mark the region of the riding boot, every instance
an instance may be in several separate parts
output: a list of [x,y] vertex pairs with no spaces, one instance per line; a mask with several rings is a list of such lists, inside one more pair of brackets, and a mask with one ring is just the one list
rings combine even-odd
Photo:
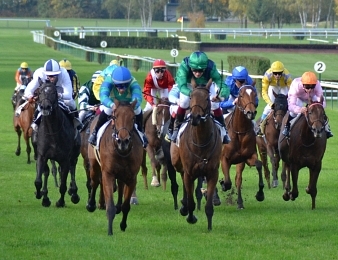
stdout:
[[71,112],[73,119],[74,128],[78,129],[76,130],[81,130],[83,126],[83,125],[80,119],[79,118],[79,114],[77,110],[72,110]]
[[289,113],[288,118],[282,133],[284,136],[289,137],[290,129],[290,121],[295,117],[292,117]]
[[225,124],[224,120],[223,115],[219,116],[216,116],[215,119],[220,123],[222,127],[224,127],[226,133],[223,138],[222,142],[223,144],[227,144],[230,143],[231,140],[228,134]]
[[173,133],[174,124],[175,120],[175,117],[171,116],[170,118],[170,122],[168,128],[168,139],[171,139],[171,137]]
[[143,112],[141,111],[142,112],[137,115],[136,116],[136,122],[138,130],[143,134],[143,148],[146,148],[148,144],[148,140],[143,130]]
[[101,112],[98,119],[93,131],[88,140],[88,142],[94,146],[96,146],[97,138],[97,133],[99,129],[103,124],[107,122],[108,118],[108,115],[103,111],[101,111]]
[[178,136],[178,132],[180,127],[183,122],[185,114],[177,114],[176,117],[176,119],[174,123],[174,128],[173,133],[171,137],[171,141],[176,142],[177,136]]
[[38,125],[40,124],[41,118],[40,120],[41,116],[39,118],[38,116],[40,111],[37,109],[35,109],[33,116],[33,118],[31,126],[34,132],[37,132],[38,130]]
[[325,130],[327,137],[328,140],[330,137],[333,137],[333,135],[330,129],[330,128],[329,124],[326,124],[325,126]]

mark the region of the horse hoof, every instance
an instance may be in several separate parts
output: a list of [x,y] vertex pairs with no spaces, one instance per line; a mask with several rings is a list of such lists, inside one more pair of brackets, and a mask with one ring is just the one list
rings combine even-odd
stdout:
[[42,197],[42,196],[41,192],[35,192],[35,195],[36,199],[41,199]]
[[180,214],[183,216],[187,216],[188,215],[188,211],[186,210],[184,206],[183,205],[180,209]]
[[131,197],[130,204],[135,205],[139,205],[139,202],[137,197]]
[[87,211],[90,212],[94,212],[96,209],[96,205],[95,204],[93,205],[87,204],[86,207]]
[[256,196],[256,200],[260,202],[264,201],[265,197],[263,192],[257,192]]
[[310,194],[310,191],[308,186],[305,190],[307,194]]
[[186,219],[189,224],[195,224],[197,222],[197,218],[193,215],[192,217],[187,217],[187,219]]
[[290,200],[290,196],[288,194],[284,193],[282,197],[283,197],[284,201],[289,201]]
[[157,177],[153,177],[151,184],[151,186],[155,187],[159,187],[160,185],[159,181],[158,181]]
[[224,182],[224,180],[220,180],[219,182],[222,188],[222,192],[223,190],[224,192],[230,190],[231,190],[231,186],[232,186],[231,182],[229,183],[230,182],[226,182],[228,183]]
[[65,202],[59,201],[56,202],[56,207],[60,208],[65,207]]
[[20,152],[22,151],[18,150],[15,152],[16,156],[18,156],[22,153]]
[[49,207],[51,204],[51,200],[50,202],[49,198],[44,198],[42,201],[42,206],[45,207]]
[[278,187],[278,180],[273,180],[272,183],[272,187],[274,188]]
[[73,204],[77,204],[80,200],[80,198],[78,194],[75,194],[71,195],[71,200]]
[[238,211],[239,210],[243,210],[244,208],[244,206],[245,205],[241,204],[237,206]]

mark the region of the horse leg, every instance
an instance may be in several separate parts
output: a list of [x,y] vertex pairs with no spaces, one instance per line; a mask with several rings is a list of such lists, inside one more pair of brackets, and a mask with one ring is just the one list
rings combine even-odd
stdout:
[[36,171],[37,169],[35,183],[36,190],[35,194],[37,199],[41,199],[42,195],[43,195],[41,191],[42,185],[42,174],[45,172],[47,163],[47,159],[41,156],[38,156],[36,164]]
[[49,207],[51,204],[51,202],[48,196],[48,179],[50,172],[50,170],[47,163],[46,162],[46,166],[44,172],[44,178],[42,191],[43,197],[42,202],[42,206],[47,207]]
[[[113,221],[115,217],[116,212],[116,208],[114,204],[113,195],[113,183],[115,182],[115,178],[109,172],[103,171],[102,174],[102,181],[104,190],[104,194],[106,207],[106,211],[108,222],[108,235],[113,235]],[[121,189],[123,189],[123,187],[121,188],[122,185],[118,185],[118,188],[119,194]],[[129,201],[128,199],[128,204],[130,208],[130,206]]]
[[[256,137],[257,142],[256,142],[262,164],[264,171],[264,175],[269,189],[271,188],[270,181],[270,171],[268,166],[267,155],[267,149],[265,143],[263,144],[264,140],[259,140],[263,138],[262,137]],[[261,138],[259,139],[257,138]]]
[[131,196],[130,203],[131,204],[136,205],[140,204],[139,203],[136,192],[136,186]]
[[[100,184],[101,186],[102,181],[100,180],[101,170],[101,169],[96,159],[91,159],[91,162],[90,160],[89,164],[90,165],[89,172],[91,182],[90,183],[91,189],[86,207],[87,211],[92,212],[94,212],[96,209],[96,199],[95,201],[96,193],[97,189]],[[103,192],[102,186],[101,188],[101,192]]]
[[143,153],[143,157],[141,165],[142,173],[145,189],[148,190],[147,174],[147,169],[148,171],[146,164],[146,150],[144,150]]
[[184,177],[184,184],[186,191],[187,202],[188,210],[188,215],[186,219],[188,223],[193,224],[197,223],[197,219],[193,213],[195,209],[196,206],[193,195],[194,187],[194,181],[192,180],[187,172],[185,172]]
[[242,163],[236,164],[236,176],[235,180],[237,191],[237,196],[238,194],[237,201],[237,208],[240,209],[244,209],[243,201],[241,192],[242,188],[242,173],[245,167],[245,163],[243,161]]
[[292,164],[290,168],[291,172],[292,182],[292,189],[290,195],[290,199],[293,201],[297,198],[299,194],[298,187],[298,182],[299,168],[294,164]]
[[122,219],[120,223],[120,227],[121,231],[125,231],[127,227],[127,219],[130,209],[130,201],[132,194],[134,191],[136,187],[136,177],[135,179],[131,184],[127,185],[125,185],[124,192],[124,201],[122,205],[122,209],[121,209],[123,214]]
[[279,158],[279,154],[275,149],[275,148],[268,145],[268,152],[270,159],[270,160],[272,167],[272,174],[273,178],[272,183],[272,187],[275,188],[278,186],[278,174],[277,176],[278,170]]
[[56,203],[56,207],[60,208],[65,206],[65,195],[67,191],[67,181],[68,175],[70,168],[70,163],[68,159],[65,159],[65,162],[59,164],[61,169],[61,180],[59,189],[60,195],[61,195],[59,199]]
[[321,164],[323,163],[319,162],[314,168],[310,168],[309,171],[310,176],[309,177],[309,184],[307,188],[306,189],[307,194],[311,195],[312,201],[312,210],[315,209],[315,203],[317,192],[317,183],[320,171],[321,171]]
[[285,201],[289,201],[290,199],[290,192],[291,188],[290,181],[290,168],[288,164],[284,162],[284,167],[285,165],[283,172],[284,170],[285,178],[285,183],[284,185],[285,191],[283,195],[284,196],[282,196]]
[[154,148],[149,145],[147,148],[146,148],[152,169],[152,177],[151,186],[155,187],[159,187],[161,185],[159,181],[160,177],[160,174],[161,166],[157,159],[156,160],[155,155]]
[[177,182],[176,175],[176,171],[172,164],[170,163],[172,162],[167,160],[167,166],[168,176],[170,180],[171,184],[171,192],[174,202],[174,210],[177,210],[178,208],[178,203],[177,199],[178,193],[178,187],[179,187]]
[[21,137],[22,131],[20,127],[19,126],[15,126],[15,130],[17,133],[18,141],[17,148],[15,153],[18,157],[21,153]]
[[256,194],[256,200],[261,202],[262,201],[265,199],[264,193],[263,188],[264,190],[264,185],[262,173],[262,162],[257,159],[257,156],[254,156],[256,169],[257,169],[259,178],[258,188],[259,188],[258,192]]
[[[205,208],[205,212],[208,222],[208,229],[209,231],[212,230],[212,219],[214,212],[213,204],[214,204],[213,200],[215,191],[216,191],[217,177],[215,178],[207,179],[207,200]],[[218,172],[216,172],[212,175],[214,176],[218,176]]]
[[76,169],[76,165],[72,164],[70,167],[70,171],[71,179],[70,186],[68,190],[68,194],[71,196],[71,200],[73,204],[77,204],[80,200],[80,198],[77,192],[78,192],[78,188],[76,182],[76,177],[75,179],[76,173],[75,174]]
[[167,166],[165,165],[164,164],[161,170],[161,178],[162,186],[164,191],[166,190],[167,178],[168,178],[167,173]]
[[188,214],[188,201],[186,188],[184,182],[184,173],[181,173],[181,176],[183,184],[183,197],[181,201],[182,206],[181,206],[180,210],[180,214],[183,216],[187,216]]
[[230,177],[230,168],[231,164],[230,163],[225,157],[226,156],[222,156],[221,161],[221,166],[224,177],[224,181],[222,178],[220,181],[221,186],[223,191],[231,190],[232,183]]
[[286,165],[284,161],[282,161],[282,165],[281,178],[283,185],[283,189],[285,189],[286,185]]
[[24,133],[24,138],[26,145],[27,160],[27,164],[30,164],[31,162],[30,154],[31,154],[30,138],[28,133],[26,130]]
[[116,205],[115,203],[116,210],[116,214],[119,214],[122,210],[123,196],[125,187],[125,183],[123,181],[119,180],[117,180],[117,185],[118,197]]
[[56,164],[54,160],[50,160],[52,167],[52,174],[54,178],[55,187],[59,187],[57,177],[58,170]]
[[195,189],[195,194],[197,202],[197,209],[198,211],[201,210],[201,203],[203,195],[201,189],[203,185],[203,183],[204,177],[198,177],[197,180],[197,185]]

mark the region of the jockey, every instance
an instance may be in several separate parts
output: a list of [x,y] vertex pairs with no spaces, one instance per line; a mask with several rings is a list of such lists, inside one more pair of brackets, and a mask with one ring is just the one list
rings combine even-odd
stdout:
[[19,65],[21,66],[16,70],[15,76],[16,86],[14,90],[14,93],[12,99],[14,101],[17,94],[20,89],[23,91],[31,80],[33,75],[31,70],[28,66],[28,64],[27,62],[23,62]]
[[[292,82],[288,94],[288,107],[289,113],[285,116],[287,116],[287,121],[284,129],[282,133],[285,136],[289,137],[290,127],[290,121],[300,113],[305,114],[307,110],[307,108],[303,106],[303,103],[308,104],[309,100],[319,102],[323,95],[323,91],[319,81],[317,79],[315,73],[309,71],[304,73],[303,73],[302,77],[295,78]],[[328,124],[325,125],[325,130],[327,134],[327,138],[333,137],[333,135]],[[325,98],[323,102],[323,107],[326,108],[326,103]]]
[[[243,66],[236,66],[232,71],[232,75],[227,77],[224,84],[230,87],[230,94],[228,99],[220,103],[221,109],[225,110],[225,114],[227,114],[233,111],[234,111],[235,105],[237,102],[238,97],[239,93],[239,89],[243,86],[248,85],[254,86],[256,84],[255,83],[249,75],[247,69]],[[255,105],[257,108],[259,100],[257,96],[256,99]]]
[[[189,106],[190,98],[190,94],[192,90],[190,83],[192,78],[194,78],[197,84],[207,84],[210,78],[213,80],[213,87],[210,88],[210,92],[212,96],[211,99],[215,98],[217,94],[216,91],[216,86],[221,87],[221,77],[218,71],[217,71],[215,63],[207,57],[207,55],[203,52],[197,51],[192,53],[189,57],[185,57],[181,63],[176,75],[176,82],[178,85],[180,91],[179,106],[178,106],[174,129],[171,139],[171,141],[175,142],[177,137],[180,126],[184,119],[186,110]],[[212,102],[211,107],[213,111],[215,119],[226,129],[221,108],[219,106],[219,102]],[[227,86],[220,89],[220,98],[227,98],[229,94],[229,90]],[[223,143],[229,143],[230,139],[226,130],[226,135],[224,136]]]
[[[76,104],[72,96],[72,87],[70,79],[66,69],[60,67],[57,61],[53,59],[48,59],[45,63],[43,67],[37,69],[34,74],[32,81],[28,84],[23,96],[22,100],[20,100],[20,104],[24,103],[27,99],[30,102],[32,102],[34,98],[34,93],[37,88],[40,87],[39,78],[44,82],[50,82],[55,83],[59,98],[59,102],[62,101],[70,111],[76,111]],[[34,114],[33,122],[31,126],[34,131],[37,132],[38,125],[40,121],[39,107]],[[69,116],[73,118],[74,126],[79,129],[82,128],[82,124],[77,117],[77,113],[69,113]]]
[[72,66],[69,60],[65,59],[64,59],[59,62],[59,64],[60,66],[66,69],[69,75],[72,85],[73,92],[72,95],[73,99],[75,99],[77,98],[80,86],[80,83],[79,78],[75,71],[72,68]]
[[93,87],[93,91],[94,95],[97,100],[100,100],[100,89],[101,85],[108,75],[110,78],[114,70],[118,67],[119,67],[118,62],[117,60],[112,60],[109,65],[109,66],[104,69],[96,79],[94,82]]
[[145,79],[144,84],[143,94],[144,98],[147,102],[145,107],[144,112],[156,106],[158,102],[156,97],[159,96],[160,99],[168,98],[168,94],[171,89],[175,83],[173,78],[170,72],[166,68],[166,64],[162,59],[158,59],[154,61],[153,66],[149,73],[147,75]]
[[[95,146],[97,139],[97,133],[99,129],[108,119],[114,109],[115,103],[114,105],[113,98],[114,98],[120,101],[126,101],[133,102],[136,98],[137,102],[134,112],[136,116],[136,122],[138,130],[143,133],[143,117],[143,113],[141,108],[142,98],[142,93],[141,88],[135,78],[131,74],[128,68],[118,66],[113,72],[112,77],[106,77],[100,89],[100,99],[104,107],[99,116],[98,120],[94,129],[88,140],[89,143]],[[143,143],[144,149],[147,145],[147,140],[145,135],[143,134]]]
[[83,86],[82,85],[79,91],[78,103],[80,112],[79,113],[79,119],[80,119],[82,123],[88,113],[93,113],[99,108],[96,105],[100,104],[100,101],[95,98],[93,91],[93,84],[98,76],[100,75],[101,71],[96,71],[92,76],[91,80],[87,81]]
[[273,91],[278,94],[282,94],[287,95],[292,81],[292,78],[288,70],[284,67],[283,63],[279,61],[276,61],[271,64],[271,68],[268,69],[265,73],[262,80],[262,96],[264,100],[267,104],[262,113],[260,127],[257,135],[263,135],[265,128],[266,123],[265,122],[267,117],[271,110],[271,107],[274,102],[275,98],[273,94]]

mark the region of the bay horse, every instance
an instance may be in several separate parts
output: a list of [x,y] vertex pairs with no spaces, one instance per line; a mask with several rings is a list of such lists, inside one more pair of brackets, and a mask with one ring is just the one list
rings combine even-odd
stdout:
[[255,103],[256,96],[257,94],[254,87],[249,85],[244,85],[239,90],[238,100],[234,110],[226,117],[225,121],[231,141],[229,144],[224,144],[221,157],[221,163],[224,179],[220,181],[223,191],[231,190],[232,183],[230,177],[230,169],[231,165],[236,164],[236,185],[238,198],[237,199],[237,203],[238,209],[244,209],[242,194],[242,175],[245,167],[245,163],[249,166],[255,166],[258,172],[259,178],[258,186],[259,190],[256,194],[257,201],[264,201],[264,194],[263,190],[264,186],[262,175],[262,162],[258,158],[256,146],[256,135],[254,129],[252,119],[253,121],[257,113]]
[[[320,102],[312,102],[310,101],[305,115],[303,114],[298,116],[296,122],[291,126],[290,135],[287,139],[281,132],[279,137],[278,144],[279,151],[282,159],[290,170],[286,176],[286,180],[285,191],[282,198],[286,201],[295,200],[299,194],[298,187],[298,180],[299,170],[305,167],[309,168],[309,183],[306,189],[306,193],[310,195],[312,199],[312,209],[315,209],[315,203],[317,192],[317,182],[322,166],[322,160],[326,149],[327,137],[324,130],[325,126],[328,122],[323,105],[323,96]],[[287,118],[287,114],[283,121],[282,127],[284,127]],[[292,178],[292,190],[290,184],[290,171]]]
[[[131,103],[114,100],[115,106],[116,107],[112,113],[112,126],[108,126],[104,131],[100,142],[98,150],[90,145],[88,148],[88,154],[90,165],[90,173],[92,190],[86,207],[89,212],[93,212],[96,208],[95,196],[101,177],[108,221],[108,235],[113,235],[113,221],[116,214],[123,213],[122,220],[120,223],[120,230],[125,231],[127,224],[127,219],[130,208],[130,200],[136,186],[138,172],[142,163],[143,149],[143,145],[135,128],[135,116],[134,111],[137,101],[135,100]],[[117,181],[118,198],[115,206],[113,196],[113,192],[115,181]],[[90,130],[93,130],[93,122]]]
[[[259,152],[268,186],[269,190],[272,186],[274,188],[278,186],[278,172],[280,160],[280,157],[278,149],[278,140],[281,129],[282,122],[285,115],[288,109],[287,95],[282,94],[278,94],[272,91],[275,98],[274,102],[272,105],[271,110],[266,119],[266,120],[261,123],[265,123],[265,127],[264,129],[263,136],[256,136],[256,140],[257,146]],[[272,170],[272,175],[273,179],[270,185],[270,173],[268,165],[267,156],[269,156],[271,164]],[[283,171],[285,171],[284,162],[283,163]],[[283,179],[283,183],[285,183],[285,179]],[[260,119],[257,120],[260,121]]]
[[193,224],[198,221],[193,212],[196,206],[193,195],[194,189],[194,181],[200,177],[206,177],[207,185],[207,200],[205,208],[205,213],[207,217],[208,225],[208,230],[212,230],[213,204],[213,196],[218,179],[218,171],[222,146],[221,134],[211,115],[211,103],[209,94],[209,90],[212,83],[211,78],[205,86],[197,86],[194,81],[190,82],[193,88],[190,98],[190,114],[187,125],[179,140],[179,147],[172,141],[170,149],[172,163],[176,170],[183,175],[183,184],[184,182],[182,205],[180,212],[182,216],[187,216],[187,222]]
[[[37,102],[41,111],[41,122],[38,128],[36,143],[36,152],[37,156],[36,167],[37,172],[35,181],[36,193],[36,198],[40,200],[43,196],[42,205],[45,207],[49,207],[51,203],[48,196],[48,181],[49,169],[47,163],[48,159],[56,161],[59,165],[61,178],[59,191],[61,196],[60,198],[56,203],[56,207],[65,207],[65,202],[64,198],[67,190],[67,181],[69,170],[71,173],[71,183],[68,192],[71,196],[71,201],[75,204],[79,203],[80,198],[76,191],[78,190],[75,179],[75,170],[78,157],[80,153],[80,136],[76,134],[72,120],[62,109],[59,105],[58,97],[56,87],[53,83],[47,82],[41,84]],[[42,183],[42,174],[46,175]]]
[[151,184],[153,186],[160,186],[162,181],[163,186],[163,190],[166,190],[167,170],[165,161],[163,157],[163,153],[161,145],[161,134],[163,131],[163,127],[166,121],[170,120],[170,114],[169,110],[170,104],[168,100],[163,99],[159,99],[157,107],[144,113],[144,130],[148,140],[148,144],[143,154],[142,169],[142,174],[144,182],[145,189],[148,189],[147,173],[146,158],[147,153],[150,160],[150,164],[152,168],[152,178],[153,180]]
[[[18,118],[14,113],[13,118],[14,129],[17,134],[18,140],[18,142],[15,154],[18,156],[21,154],[21,137],[22,133],[26,144],[27,161],[27,165],[31,163],[31,152],[32,150],[31,145],[31,141],[32,131],[31,124],[33,120],[33,117],[35,109],[35,102],[33,102],[29,103],[27,100],[27,102],[22,109],[20,114]],[[14,111],[18,108],[18,102],[17,103]],[[19,100],[21,99],[21,95],[16,95],[19,96]]]

